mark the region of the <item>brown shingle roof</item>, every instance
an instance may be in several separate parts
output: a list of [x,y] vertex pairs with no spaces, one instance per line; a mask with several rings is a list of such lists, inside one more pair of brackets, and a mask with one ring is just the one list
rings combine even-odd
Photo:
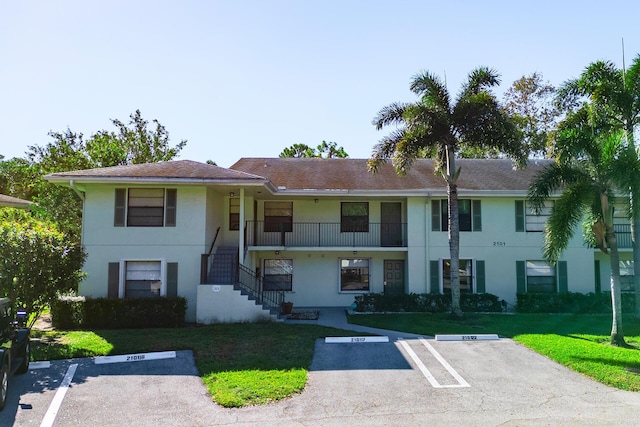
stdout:
[[20,208],[27,209],[31,206],[32,202],[25,200],[5,195],[0,194],[0,206]]
[[175,179],[218,180],[265,180],[262,177],[203,163],[187,160],[119,166],[64,172],[50,174],[44,177],[53,180],[68,179],[72,178],[79,179],[83,178],[97,180],[102,178],[109,179],[125,178]]
[[[372,174],[367,171],[367,159],[269,158],[243,158],[230,167],[232,169],[266,177],[277,187],[284,187],[288,190],[312,190],[385,191],[440,191],[446,188],[443,178],[438,174],[434,174],[433,161],[426,159],[417,159],[405,176],[398,176],[390,162],[381,166],[377,174]],[[496,159],[458,159],[457,164],[462,170],[458,183],[459,190],[485,190],[526,191],[532,179],[549,161],[545,160],[532,160],[526,169],[515,170],[510,160]]]

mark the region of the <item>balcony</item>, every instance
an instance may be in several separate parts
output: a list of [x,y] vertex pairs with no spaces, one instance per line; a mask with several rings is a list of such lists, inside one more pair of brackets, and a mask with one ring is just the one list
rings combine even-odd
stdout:
[[629,249],[633,247],[632,241],[632,237],[631,228],[629,224],[614,224],[614,230],[616,234],[617,245],[619,249]]
[[264,221],[247,221],[246,234],[247,246],[262,247],[407,247],[407,223],[370,223],[353,231],[348,231],[348,227],[340,223],[302,223],[280,224],[267,224],[266,231]]

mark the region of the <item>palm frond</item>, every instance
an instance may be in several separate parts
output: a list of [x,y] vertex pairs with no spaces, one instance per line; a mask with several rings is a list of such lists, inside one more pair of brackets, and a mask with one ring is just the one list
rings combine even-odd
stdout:
[[381,130],[385,126],[391,124],[400,124],[404,122],[403,115],[405,110],[409,104],[405,103],[393,103],[384,107],[380,110],[372,122],[376,127],[377,130]]
[[426,71],[422,71],[414,76],[411,81],[410,90],[421,97],[422,102],[427,105],[449,112],[450,110],[450,96],[445,84],[438,76]]
[[385,163],[389,160],[392,159],[399,143],[403,138],[405,133],[403,129],[398,129],[383,137],[374,147],[371,156],[367,163],[367,170],[372,173],[377,173],[379,166]]
[[500,84],[500,75],[496,70],[486,67],[478,67],[470,72],[457,97],[457,102],[471,95],[476,95],[481,92],[489,92],[491,88]]
[[585,181],[590,179],[583,170],[566,163],[554,163],[545,167],[535,178],[529,188],[528,195],[528,199],[534,211],[538,214],[546,202],[555,192],[569,187],[577,182]]
[[599,196],[594,190],[591,180],[586,180],[575,183],[566,189],[557,200],[556,199],[550,216],[545,227],[545,241],[543,251],[545,259],[552,261],[556,261],[560,255],[567,247],[570,240],[573,235],[576,225],[580,223],[584,216],[586,208],[590,205],[592,200]]

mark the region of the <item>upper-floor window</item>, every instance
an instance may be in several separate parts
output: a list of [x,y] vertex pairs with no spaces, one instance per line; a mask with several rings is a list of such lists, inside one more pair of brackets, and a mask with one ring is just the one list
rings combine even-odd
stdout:
[[341,202],[341,232],[369,232],[369,206],[368,202]]
[[177,189],[151,188],[136,188],[122,189],[115,189],[115,203],[114,226],[132,226],[149,227],[176,226]]
[[532,232],[543,232],[545,225],[551,214],[554,204],[552,200],[546,200],[538,213],[532,207],[529,202],[520,200],[515,202],[516,216],[516,231],[519,232],[523,231]]
[[292,232],[293,206],[293,202],[289,201],[264,201],[264,232],[279,232],[283,231],[288,232]]
[[[460,231],[482,231],[482,227],[481,204],[480,200],[458,199],[458,222]],[[448,231],[448,204],[446,199],[441,200],[432,200],[432,231]]]
[[240,216],[240,198],[229,198],[229,230],[239,230]]

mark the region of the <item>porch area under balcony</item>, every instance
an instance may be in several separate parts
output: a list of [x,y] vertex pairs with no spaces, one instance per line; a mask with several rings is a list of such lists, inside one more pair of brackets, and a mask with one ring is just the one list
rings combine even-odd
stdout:
[[407,223],[379,223],[353,224],[321,222],[294,222],[274,224],[261,221],[247,221],[245,237],[247,247],[264,249],[269,248],[385,248],[407,248]]

